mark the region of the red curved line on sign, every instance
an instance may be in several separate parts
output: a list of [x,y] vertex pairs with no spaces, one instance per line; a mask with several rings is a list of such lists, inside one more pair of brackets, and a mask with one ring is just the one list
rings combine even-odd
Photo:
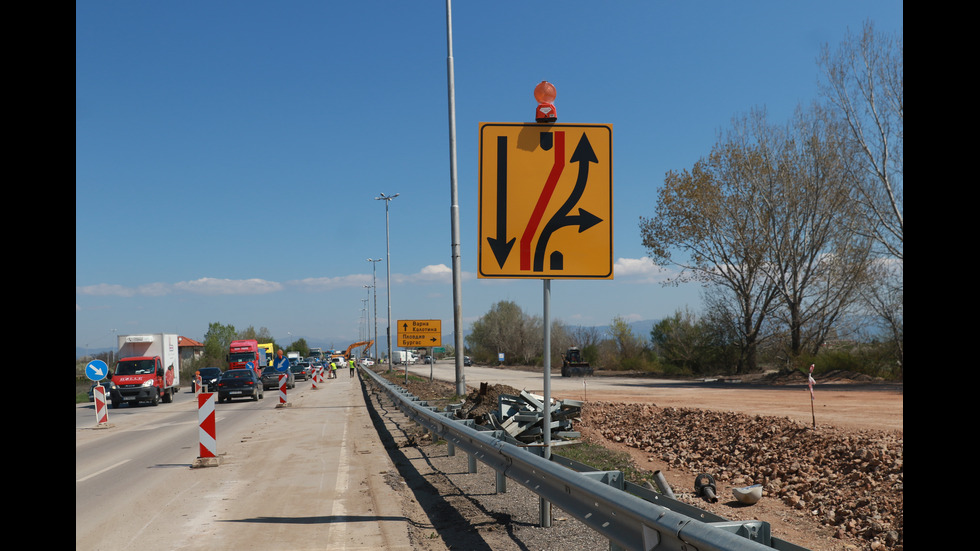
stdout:
[[565,132],[556,130],[554,148],[555,160],[547,181],[540,195],[521,239],[520,264],[520,270],[526,271],[531,269],[531,242],[543,217],[544,212],[557,185],[558,180],[563,170],[565,163]]

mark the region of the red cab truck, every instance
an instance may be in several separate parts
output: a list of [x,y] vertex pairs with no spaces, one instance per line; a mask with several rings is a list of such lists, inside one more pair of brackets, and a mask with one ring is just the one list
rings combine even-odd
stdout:
[[119,407],[123,403],[136,404],[146,402],[156,406],[161,400],[166,403],[172,402],[175,394],[179,391],[179,337],[175,334],[145,334],[141,335],[121,335],[117,336],[118,348],[118,359],[112,379],[113,386],[110,390],[110,398],[113,408]]
[[247,368],[247,364],[251,362],[258,378],[261,379],[261,373],[267,362],[264,349],[260,349],[256,340],[251,339],[249,340],[236,340],[231,342],[227,358],[228,364],[228,369],[243,369]]

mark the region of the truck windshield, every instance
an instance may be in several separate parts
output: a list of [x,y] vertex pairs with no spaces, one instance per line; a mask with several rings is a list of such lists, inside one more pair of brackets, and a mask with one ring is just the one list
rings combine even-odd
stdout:
[[236,353],[231,353],[229,357],[229,362],[244,362],[255,361],[256,353],[254,352],[240,352]]
[[153,374],[155,369],[155,361],[152,359],[145,359],[143,360],[134,360],[120,361],[117,365],[115,373],[117,375],[134,375]]

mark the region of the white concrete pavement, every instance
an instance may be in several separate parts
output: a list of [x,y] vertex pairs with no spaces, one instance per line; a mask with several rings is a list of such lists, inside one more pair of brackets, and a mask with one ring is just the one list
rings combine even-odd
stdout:
[[[199,448],[179,443],[177,451],[187,455],[187,463],[144,467],[126,491],[102,496],[97,502],[105,505],[104,514],[85,514],[85,526],[76,526],[76,549],[105,550],[137,548],[141,551],[237,549],[342,550],[379,550],[406,551],[413,549],[408,532],[424,515],[393,464],[372,421],[358,378],[350,378],[345,368],[332,380],[323,380],[315,391],[307,381],[288,391],[288,407],[278,407],[278,392],[266,392],[264,400],[216,405],[217,467],[189,468]],[[128,430],[120,426],[92,436],[115,433],[138,446],[147,446],[155,439],[153,430]],[[230,419],[247,415],[244,427],[231,428]],[[193,425],[187,424],[187,433],[196,435]],[[165,413],[156,409],[141,414]]]

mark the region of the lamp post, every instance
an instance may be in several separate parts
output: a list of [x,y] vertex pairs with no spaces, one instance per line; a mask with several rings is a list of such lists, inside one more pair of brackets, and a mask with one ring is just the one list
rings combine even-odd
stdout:
[[454,340],[455,353],[456,393],[462,395],[466,393],[465,377],[463,366],[463,355],[459,352],[464,350],[462,324],[462,309],[460,239],[456,157],[456,131],[455,108],[454,69],[452,42],[452,27],[451,0],[446,0],[447,38],[447,69],[449,121],[450,169],[451,204],[451,212],[453,292],[454,322]]
[[371,290],[373,287],[373,285],[365,285],[363,286],[366,290],[367,294],[367,299],[365,311],[365,320],[364,324],[365,330],[365,335],[367,339],[371,338],[370,320],[371,322],[370,313],[370,308]]
[[382,193],[374,199],[385,201],[386,223],[386,265],[387,275],[386,279],[387,297],[387,305],[388,309],[387,316],[387,343],[388,365],[388,372],[392,372],[391,341],[391,309],[390,286],[390,240],[389,217],[389,202],[393,199],[400,195],[397,193],[391,196],[387,196]]
[[369,258],[366,260],[372,263],[373,271],[373,286],[374,290],[374,351],[375,349],[374,358],[376,361],[378,358],[377,350],[378,346],[377,339],[377,310],[376,291],[377,287],[376,280],[376,263],[382,260],[381,258],[375,259]]

